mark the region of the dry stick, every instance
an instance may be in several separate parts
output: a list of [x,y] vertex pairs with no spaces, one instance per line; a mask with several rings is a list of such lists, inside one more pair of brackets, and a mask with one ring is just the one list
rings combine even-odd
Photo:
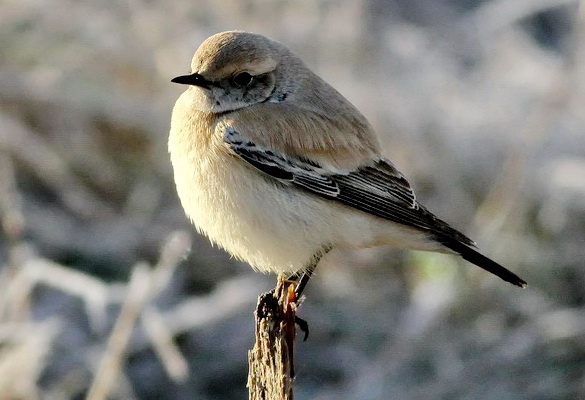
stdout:
[[150,342],[170,378],[175,382],[180,383],[185,383],[189,376],[189,367],[187,361],[173,341],[174,339],[173,333],[165,324],[163,317],[154,306],[147,305],[141,314],[141,321]]
[[255,317],[256,324],[255,329],[256,342],[252,350],[248,352],[249,371],[248,382],[249,400],[293,400],[294,367],[293,348],[296,333],[295,320],[295,314],[298,305],[293,285],[286,281],[283,276],[279,276],[275,289],[259,296]]
[[156,352],[160,356],[164,366],[171,377],[178,381],[184,380],[188,376],[187,363],[173,343],[171,333],[163,326],[157,326],[161,321],[153,306],[149,307],[148,302],[168,285],[170,279],[180,260],[190,245],[188,234],[178,230],[172,234],[163,247],[159,261],[151,272],[147,264],[139,263],[134,267],[128,286],[127,296],[114,327],[107,344],[107,350],[99,366],[86,400],[105,400],[120,373],[121,364],[127,349],[131,334],[141,314],[146,312],[146,320],[145,324],[146,332]]
[[[185,382],[189,376],[188,362],[173,341],[173,333],[168,328],[156,307],[151,305],[146,305],[141,315],[142,324],[153,348],[170,378],[177,383]],[[151,278],[152,285],[150,296],[153,297],[159,294],[168,286],[175,271],[179,265],[181,260],[189,249],[191,244],[189,233],[182,231],[175,231],[167,239],[162,249],[159,261],[155,266]]]
[[86,400],[105,400],[112,387],[115,383],[120,370],[125,351],[134,327],[139,316],[145,304],[148,300],[151,286],[151,275],[147,265],[140,263],[135,266],[131,277],[127,296],[108,342],[106,353],[102,359]]

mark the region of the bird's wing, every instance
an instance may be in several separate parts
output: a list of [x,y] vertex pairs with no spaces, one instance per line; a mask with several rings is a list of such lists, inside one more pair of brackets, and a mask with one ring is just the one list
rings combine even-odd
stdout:
[[382,218],[427,232],[430,238],[442,244],[447,248],[457,253],[465,259],[515,285],[525,288],[526,282],[509,270],[478,252],[473,241],[438,218],[417,202],[414,192],[405,177],[388,161],[381,159],[350,171],[340,171],[331,167],[323,166],[313,161],[289,156],[260,146],[246,139],[231,127],[227,127],[224,136],[224,140],[234,154],[259,170],[280,181],[291,184],[327,199],[334,200],[354,208]]
[[468,245],[473,245],[472,241],[436,217],[417,202],[416,197],[409,183],[401,173],[388,161],[381,159],[351,171],[343,171],[320,165],[312,161],[288,156],[263,147],[248,140],[232,128],[228,127],[223,138],[233,153],[256,168],[272,177],[291,184],[325,198],[337,201],[354,208],[388,220],[426,231],[432,236],[449,236]]
[[246,139],[231,127],[227,127],[224,136],[224,140],[234,154],[264,173],[282,182],[291,184],[327,199],[335,200],[346,205],[373,215],[427,232],[430,238],[442,244],[465,259],[515,285],[525,288],[526,282],[509,270],[478,252],[473,241],[438,218],[417,202],[415,195],[410,185],[403,175],[388,161],[381,159],[350,171],[341,171],[329,166],[323,166],[313,161],[289,156],[260,146]]

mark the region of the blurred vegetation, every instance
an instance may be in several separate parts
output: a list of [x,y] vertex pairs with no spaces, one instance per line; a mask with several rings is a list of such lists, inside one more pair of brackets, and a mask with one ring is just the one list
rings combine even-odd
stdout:
[[383,249],[332,252],[322,263],[299,314],[311,324],[311,338],[297,347],[297,398],[302,399],[585,399],[585,125],[585,8],[573,0],[399,0],[283,1],[255,0],[138,1],[7,0],[0,3],[0,370],[0,400],[108,398],[115,399],[241,399],[246,395],[246,351],[253,343],[252,313],[257,294],[273,286],[273,277],[256,274],[197,236],[184,216],[175,193],[166,146],[171,107],[183,88],[170,84],[170,79],[187,71],[192,53],[209,34],[237,28],[265,34],[290,46],[320,75],[346,95],[374,124],[388,156],[407,174],[424,205],[477,240],[482,250],[528,280],[528,290],[517,289],[451,256]]

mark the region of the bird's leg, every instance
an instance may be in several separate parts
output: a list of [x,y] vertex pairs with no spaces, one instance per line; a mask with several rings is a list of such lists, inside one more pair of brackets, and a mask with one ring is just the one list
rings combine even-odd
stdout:
[[296,299],[300,298],[306,286],[310,279],[315,268],[314,267],[310,270],[306,270],[302,272],[291,275],[287,280],[289,280],[297,283],[295,290]]
[[[289,281],[297,282],[297,285],[295,289],[295,296],[297,300],[300,298],[314,271],[321,258],[331,250],[332,246],[326,246],[313,255],[303,272],[296,273],[288,277]],[[304,334],[303,342],[307,340],[309,333],[309,326],[306,321],[295,315],[295,322],[299,327],[299,328]]]
[[333,247],[328,245],[323,247],[317,252],[313,255],[307,264],[302,272],[298,272],[290,276],[287,280],[298,282],[296,287],[295,292],[297,299],[301,296],[313,273],[322,257],[328,253]]

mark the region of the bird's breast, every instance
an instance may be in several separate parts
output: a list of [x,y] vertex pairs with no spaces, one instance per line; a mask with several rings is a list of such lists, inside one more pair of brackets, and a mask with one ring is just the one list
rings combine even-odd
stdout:
[[295,272],[303,268],[313,254],[322,247],[324,238],[313,228],[316,221],[328,217],[321,200],[301,193],[296,189],[265,175],[231,154],[218,133],[205,141],[187,145],[181,142],[188,138],[195,140],[203,133],[192,131],[188,132],[171,130],[169,145],[178,195],[188,216],[198,230],[233,255],[263,272]]

